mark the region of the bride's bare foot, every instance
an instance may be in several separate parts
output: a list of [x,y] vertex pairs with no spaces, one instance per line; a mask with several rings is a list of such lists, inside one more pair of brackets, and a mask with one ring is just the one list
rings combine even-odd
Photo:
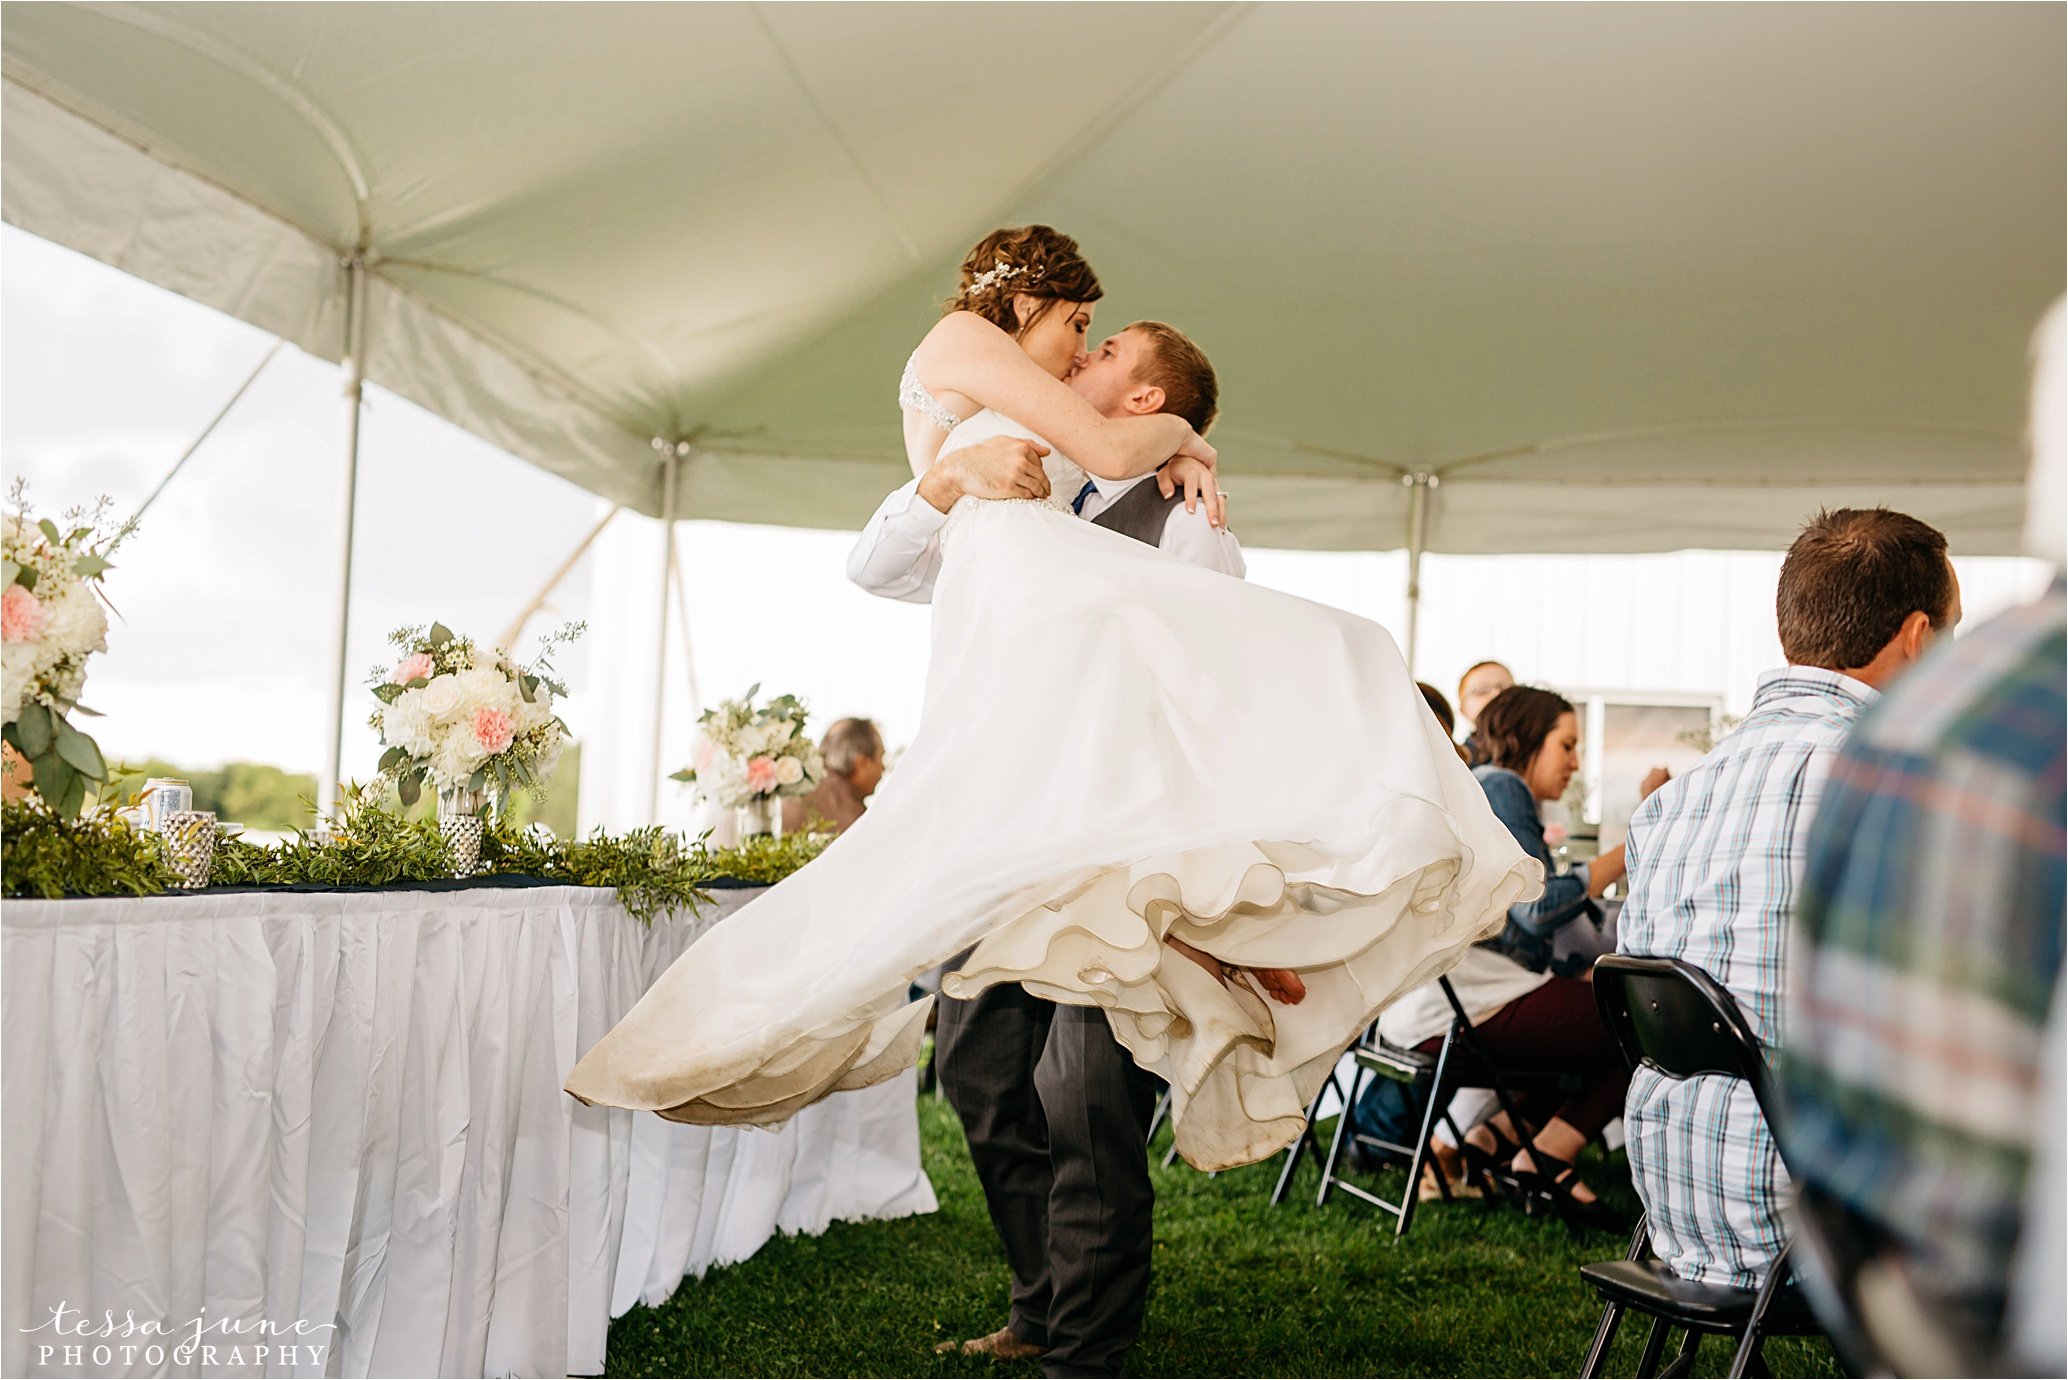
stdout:
[[937,1354],[956,1352],[966,1355],[985,1355],[1001,1361],[1016,1361],[1040,1356],[1046,1348],[1021,1339],[1008,1328],[1002,1328],[993,1334],[964,1341],[951,1340],[936,1344],[934,1349]]
[[[1304,999],[1306,992],[1304,984],[1296,972],[1289,969],[1266,968],[1262,969],[1233,969],[1233,971],[1250,973],[1267,996],[1282,1004],[1295,1005]],[[1198,964],[1218,981],[1227,980],[1230,969],[1212,956],[1178,938],[1166,936],[1165,942],[1178,952]]]

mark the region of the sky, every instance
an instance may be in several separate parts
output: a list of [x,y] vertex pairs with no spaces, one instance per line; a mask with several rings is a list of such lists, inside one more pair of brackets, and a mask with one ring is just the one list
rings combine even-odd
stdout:
[[[323,759],[341,546],[342,422],[338,367],[284,348],[149,510],[104,587],[121,615],[91,670],[84,701],[107,715],[89,728],[112,758],[162,757],[197,769],[239,759],[314,772]],[[0,470],[27,478],[31,504],[48,516],[107,493],[124,514],[139,506],[274,343],[265,333],[10,227],[0,227]],[[1771,613],[1779,553],[1683,552],[1655,556],[1426,557],[1419,673],[1447,691],[1482,656],[1506,659],[1521,677],[1568,690],[1701,699],[1742,714],[1759,672],[1780,662]],[[493,641],[608,510],[594,497],[379,389],[368,387],[360,455],[357,556],[353,575],[345,775],[367,778],[377,756],[365,673],[388,660],[387,631],[433,620]],[[849,713],[876,716],[893,745],[908,740],[917,723],[927,650],[927,610],[868,597],[843,579],[852,534],[685,521],[677,531],[690,654],[670,663],[665,749],[680,752],[699,706],[753,684],[806,696],[820,722]],[[634,615],[609,592],[659,524],[621,513],[528,625],[519,646],[566,619],[587,619],[597,630],[557,663],[575,693],[563,713],[579,739],[583,710],[624,704],[626,691],[596,648],[659,635],[650,610]],[[1249,550],[1250,579],[1373,618],[1400,634],[1405,622],[1405,555]],[[1958,558],[1970,626],[2044,588],[2045,571],[2030,560]],[[1238,474],[1230,523],[1241,534]]]

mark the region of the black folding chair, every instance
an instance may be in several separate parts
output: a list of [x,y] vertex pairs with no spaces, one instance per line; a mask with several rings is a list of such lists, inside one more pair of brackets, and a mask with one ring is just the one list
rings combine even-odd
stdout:
[[1320,1110],[1332,1093],[1342,1105],[1342,1116],[1347,1117],[1350,1105],[1340,1075],[1340,1060],[1337,1067],[1331,1069],[1323,1085],[1306,1109],[1306,1119],[1299,1138],[1283,1152],[1284,1161],[1270,1197],[1270,1203],[1275,1206],[1283,1202],[1300,1164],[1303,1151],[1312,1158],[1325,1176],[1329,1168],[1328,1157],[1314,1131],[1314,1126]]
[[[1704,1337],[1723,1334],[1739,1339],[1729,1373],[1741,1377],[1758,1358],[1767,1336],[1817,1335],[1823,1331],[1800,1291],[1790,1283],[1790,1246],[1785,1246],[1758,1289],[1690,1282],[1651,1256],[1647,1218],[1640,1218],[1622,1260],[1584,1265],[1579,1272],[1604,1300],[1605,1309],[1583,1369],[1584,1377],[1598,1377],[1625,1310],[1654,1318],[1637,1374],[1689,1375]],[[1592,969],[1597,1001],[1608,1029],[1630,1067],[1646,1066],[1677,1080],[1707,1073],[1739,1078],[1750,1084],[1760,1110],[1773,1124],[1776,1102],[1758,1040],[1732,995],[1703,970],[1680,960],[1607,955]],[[1671,1327],[1684,1329],[1680,1350],[1664,1372],[1657,1371]]]
[[[1396,1238],[1404,1236],[1414,1217],[1429,1143],[1440,1119],[1462,1145],[1464,1136],[1447,1111],[1451,1094],[1464,1088],[1490,1089],[1526,1143],[1537,1129],[1524,1118],[1514,1098],[1521,1093],[1540,1090],[1573,1091],[1581,1085],[1575,1073],[1505,1068],[1488,1058],[1473,1033],[1472,1024],[1447,976],[1437,981],[1453,1012],[1452,1023],[1435,1054],[1388,1044],[1373,1031],[1353,1052],[1357,1069],[1326,1156],[1316,1203],[1320,1207],[1337,1188],[1396,1217]],[[1372,1078],[1382,1077],[1427,1090],[1428,1100],[1414,1144],[1398,1143],[1356,1131],[1352,1125],[1353,1108]],[[1395,1203],[1347,1179],[1337,1170],[1350,1144],[1408,1160],[1408,1175],[1401,1199]],[[1448,1201],[1450,1188],[1439,1178],[1440,1191]]]

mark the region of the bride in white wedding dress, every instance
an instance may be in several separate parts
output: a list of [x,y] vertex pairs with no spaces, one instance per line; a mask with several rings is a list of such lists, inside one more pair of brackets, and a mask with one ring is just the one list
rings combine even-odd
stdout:
[[[906,1001],[911,977],[975,945],[942,986],[953,997],[1012,981],[1045,999],[1102,1008],[1133,1060],[1170,1083],[1177,1149],[1195,1167],[1212,1170],[1260,1160],[1297,1139],[1307,1106],[1339,1055],[1388,1002],[1450,968],[1471,944],[1499,932],[1508,906],[1539,894],[1542,872],[1501,825],[1417,690],[1389,633],[1365,619],[1196,567],[1073,516],[1068,501],[1086,480],[1067,452],[1106,478],[1134,477],[1180,455],[1188,488],[1211,487],[1214,450],[1175,416],[1103,419],[1059,381],[1078,359],[1090,314],[1034,239],[966,279],[958,301],[1000,292],[1023,302],[1017,339],[968,309],[950,312],[915,353],[899,391],[915,471],[991,430],[958,424],[986,407],[1048,437],[1047,497],[956,502],[944,528],[922,726],[866,813],[818,859],[737,912],[690,949],[573,1071],[566,1089],[581,1099],[698,1123],[777,1123],[827,1093],[881,1081],[916,1062],[930,1001]],[[1265,999],[1254,972],[1290,969],[1306,992],[1296,1003]]]

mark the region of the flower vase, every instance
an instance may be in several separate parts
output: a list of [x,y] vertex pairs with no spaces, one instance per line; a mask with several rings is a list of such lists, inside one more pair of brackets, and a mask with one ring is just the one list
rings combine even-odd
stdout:
[[446,844],[454,877],[470,877],[479,872],[485,828],[482,812],[486,799],[484,792],[459,788],[444,788],[438,792],[438,814],[440,831]]
[[773,795],[756,796],[747,803],[736,808],[736,831],[740,844],[756,836],[779,837],[781,832],[781,800]]

